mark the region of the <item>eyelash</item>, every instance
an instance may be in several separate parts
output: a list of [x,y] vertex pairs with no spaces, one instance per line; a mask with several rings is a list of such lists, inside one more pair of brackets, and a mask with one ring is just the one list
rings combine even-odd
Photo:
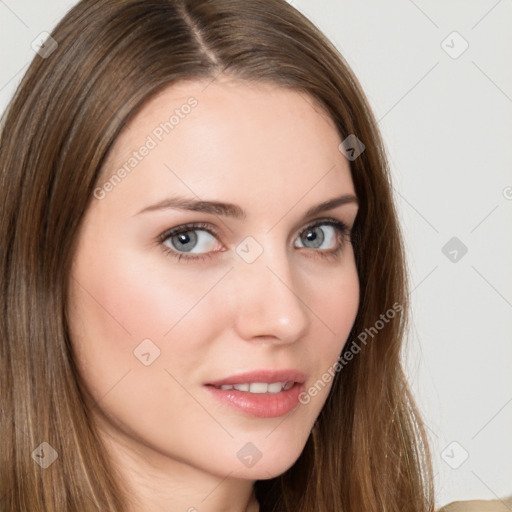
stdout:
[[[204,261],[210,259],[217,253],[223,251],[213,251],[206,253],[199,253],[192,256],[175,250],[165,245],[164,242],[171,237],[188,231],[199,230],[204,230],[213,236],[218,239],[219,235],[209,224],[203,223],[188,223],[168,230],[161,234],[157,239],[158,244],[160,245],[164,253],[178,260],[193,261]],[[314,256],[329,260],[335,260],[343,248],[346,237],[351,239],[351,232],[346,224],[335,219],[329,218],[316,220],[312,223],[305,226],[299,233],[299,235],[308,230],[321,226],[327,225],[332,226],[336,229],[338,236],[338,242],[335,248],[330,250],[313,250]],[[304,246],[299,249],[307,249]]]

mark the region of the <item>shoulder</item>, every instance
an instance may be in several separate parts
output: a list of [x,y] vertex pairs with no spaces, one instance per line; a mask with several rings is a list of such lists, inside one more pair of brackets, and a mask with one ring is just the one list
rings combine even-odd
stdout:
[[481,500],[459,501],[453,502],[441,508],[436,512],[512,512],[512,496],[497,500]]

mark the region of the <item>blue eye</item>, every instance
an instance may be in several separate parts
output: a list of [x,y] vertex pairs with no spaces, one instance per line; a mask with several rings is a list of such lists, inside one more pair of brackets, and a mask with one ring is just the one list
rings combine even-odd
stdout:
[[216,240],[214,236],[205,230],[199,229],[191,229],[186,231],[182,231],[176,234],[171,235],[166,239],[170,241],[170,243],[173,249],[180,252],[195,253],[201,253],[210,252],[215,246]]
[[301,245],[294,245],[297,247],[303,247],[313,249],[320,249],[324,250],[335,249],[338,244],[337,236],[339,229],[337,230],[335,226],[327,224],[317,224],[303,231],[298,239]]
[[215,245],[219,243],[209,224],[201,223],[180,226],[167,231],[158,237],[158,241],[165,253],[179,260],[203,260],[213,256],[216,252],[220,252],[222,249],[215,249]]

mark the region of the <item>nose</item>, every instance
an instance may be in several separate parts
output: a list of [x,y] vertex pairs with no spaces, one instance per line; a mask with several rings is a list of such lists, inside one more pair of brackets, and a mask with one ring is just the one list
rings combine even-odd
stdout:
[[295,342],[305,335],[310,326],[310,311],[307,304],[307,298],[304,294],[305,287],[300,286],[300,276],[294,274],[287,256],[283,251],[279,255],[273,254],[267,247],[255,262],[249,263],[241,259],[237,262],[233,273],[235,281],[235,327],[238,335],[245,340],[264,340],[274,343],[286,344]]

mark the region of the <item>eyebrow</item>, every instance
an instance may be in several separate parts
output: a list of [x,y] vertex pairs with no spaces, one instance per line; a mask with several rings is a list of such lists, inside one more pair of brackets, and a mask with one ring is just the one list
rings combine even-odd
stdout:
[[[237,219],[246,219],[246,213],[242,208],[235,204],[216,201],[209,201],[192,199],[176,196],[175,197],[167,198],[157,203],[144,208],[135,215],[138,215],[147,212],[170,209],[175,209],[205,213],[230,217]],[[358,200],[356,196],[351,194],[347,194],[328,200],[310,208],[305,214],[305,218],[313,216],[321,212],[330,210],[346,204],[354,203],[358,205]]]

